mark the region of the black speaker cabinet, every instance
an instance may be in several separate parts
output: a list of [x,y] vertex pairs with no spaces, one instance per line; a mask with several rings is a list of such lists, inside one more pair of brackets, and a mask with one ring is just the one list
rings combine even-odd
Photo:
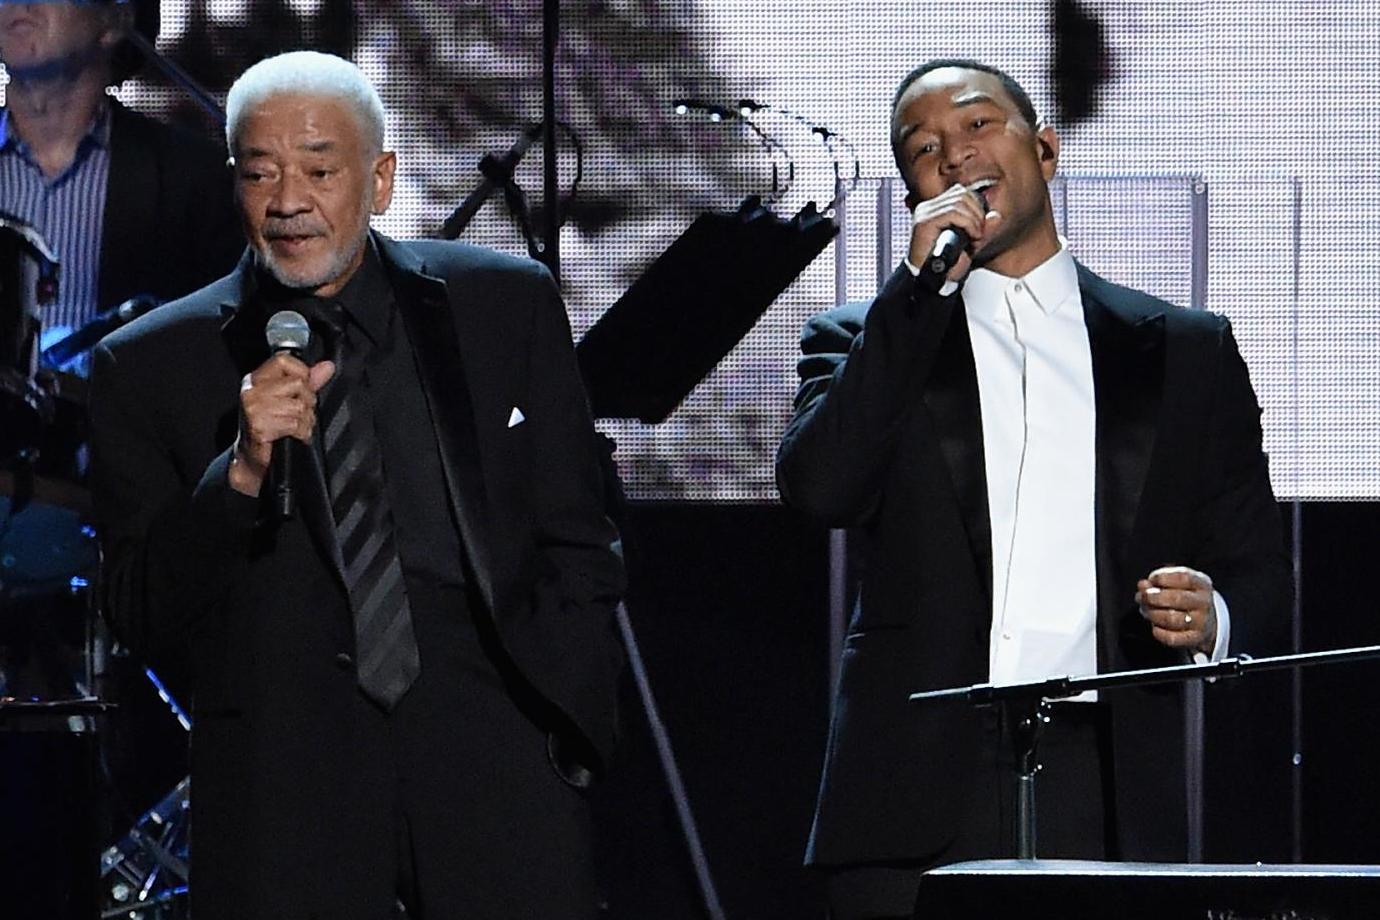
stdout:
[[1212,865],[1096,862],[1049,860],[992,860],[960,863],[931,870],[922,877],[914,917],[918,920],[1142,920],[1373,920],[1380,917],[1380,865]]
[[45,704],[0,701],[0,917],[4,920],[95,920],[99,915],[97,892],[100,853],[99,820],[96,775],[96,737],[90,719],[81,714],[83,702],[74,702],[65,711],[60,703],[45,711]]

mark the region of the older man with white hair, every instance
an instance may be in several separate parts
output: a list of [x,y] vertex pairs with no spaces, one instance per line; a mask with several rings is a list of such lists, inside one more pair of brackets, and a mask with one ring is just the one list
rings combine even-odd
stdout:
[[[393,241],[369,229],[369,218],[390,205],[396,156],[384,150],[384,111],[373,88],[349,61],[296,51],[251,67],[229,91],[227,135],[249,252],[234,274],[107,337],[95,353],[95,488],[107,558],[107,605],[127,640],[148,649],[189,643],[195,667],[193,900],[198,918],[386,918],[399,900],[412,916],[436,918],[590,918],[598,913],[584,789],[608,762],[615,726],[615,686],[622,659],[611,616],[624,578],[603,504],[596,438],[585,403],[560,295],[542,266],[457,243]],[[271,351],[265,335],[287,313],[307,320],[309,343],[295,339]],[[275,451],[291,457],[289,473],[274,465]]]

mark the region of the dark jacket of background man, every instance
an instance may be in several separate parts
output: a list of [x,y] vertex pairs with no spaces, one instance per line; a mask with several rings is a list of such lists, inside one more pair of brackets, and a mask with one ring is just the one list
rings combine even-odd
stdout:
[[111,157],[98,285],[99,308],[108,309],[132,297],[146,293],[166,302],[189,293],[230,272],[246,246],[233,201],[233,185],[223,144],[142,115],[111,100]]

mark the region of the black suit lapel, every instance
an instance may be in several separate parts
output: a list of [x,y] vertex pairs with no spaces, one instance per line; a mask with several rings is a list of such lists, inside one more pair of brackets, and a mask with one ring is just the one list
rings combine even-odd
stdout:
[[[1098,596],[1101,622],[1110,627],[1120,620],[1119,614],[1131,606],[1135,579],[1146,573],[1129,573],[1124,568],[1157,435],[1159,411],[1163,395],[1165,351],[1163,314],[1138,312],[1127,308],[1117,297],[1115,289],[1079,265],[1079,279],[1090,346],[1096,406],[1096,474],[1095,489]],[[1099,649],[1101,667],[1111,665],[1105,643]],[[1113,638],[1104,632],[1105,641]]]
[[923,399],[928,408],[940,450],[944,455],[966,529],[970,549],[977,565],[981,583],[986,594],[984,608],[990,611],[992,576],[991,529],[986,480],[980,402],[976,370],[965,313],[957,299],[936,304],[936,309],[948,309],[950,316],[932,371],[925,384]]
[[155,215],[160,214],[157,158],[150,154],[151,144],[141,136],[142,126],[128,115],[119,104],[111,101],[111,120],[109,176],[114,180],[108,183],[102,226],[102,244],[98,270],[98,303],[101,310],[107,309],[140,292],[131,289],[137,284],[129,275],[130,267],[142,264],[147,258],[146,250],[150,240],[158,238],[160,229],[155,223]]
[[471,573],[491,610],[495,610],[490,526],[472,392],[457,326],[464,318],[451,302],[451,294],[444,281],[426,273],[426,266],[407,248],[376,234],[375,239],[397,290],[399,307],[413,349],[435,435],[452,508],[471,567]]
[[237,370],[242,374],[248,373],[268,358],[268,349],[264,333],[264,318],[251,308],[254,291],[253,271],[254,261],[252,253],[247,250],[231,277],[236,292],[222,300],[221,309],[224,320],[221,329],[223,339]]
[[[253,302],[253,255],[247,251],[235,272],[238,282],[238,295],[222,303],[221,308],[227,318],[222,327],[223,339],[239,373],[248,374],[268,358],[269,352],[264,335],[264,317],[249,305]],[[299,450],[297,457],[307,460],[307,467],[294,483],[299,492],[298,511],[311,537],[322,557],[329,562],[343,590],[346,586],[342,556],[336,539],[320,452],[314,448]]]

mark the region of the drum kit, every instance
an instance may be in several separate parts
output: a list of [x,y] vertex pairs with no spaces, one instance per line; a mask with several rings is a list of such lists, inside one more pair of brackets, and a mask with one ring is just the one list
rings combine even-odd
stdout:
[[55,641],[54,630],[35,620],[35,608],[58,606],[70,610],[74,597],[89,606],[98,557],[89,493],[83,482],[85,386],[81,378],[42,366],[37,350],[41,321],[37,308],[57,298],[59,263],[36,230],[16,220],[0,218],[0,699],[23,700],[62,699],[91,696],[94,679],[88,637],[82,636],[78,663]]
[[[76,907],[44,916],[116,916],[154,920],[186,916],[186,809],[190,792],[185,780],[160,798],[125,788],[120,766],[163,780],[170,770],[149,769],[150,754],[180,776],[185,766],[185,716],[155,674],[122,654],[99,615],[96,589],[100,558],[87,475],[86,380],[62,367],[91,348],[102,334],[157,303],[147,299],[120,305],[40,352],[41,307],[57,298],[60,265],[42,236],[26,223],[0,215],[0,766],[9,777],[3,803],[32,852],[32,866],[9,864],[39,899],[61,890],[63,901]],[[146,730],[150,712],[171,725]],[[67,825],[57,837],[49,828]]]

